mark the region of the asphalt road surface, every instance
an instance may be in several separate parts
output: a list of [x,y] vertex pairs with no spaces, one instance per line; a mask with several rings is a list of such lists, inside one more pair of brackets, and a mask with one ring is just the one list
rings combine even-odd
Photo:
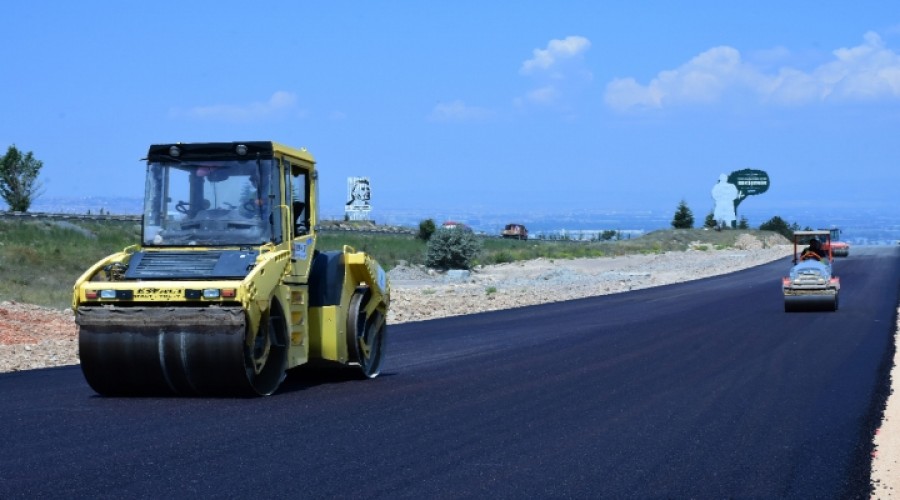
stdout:
[[0,375],[0,498],[115,497],[465,498],[784,497],[823,498],[867,497],[872,434],[887,395],[900,282],[900,249],[891,247],[854,248],[852,256],[835,263],[843,285],[840,311],[784,314],[779,280],[790,264],[787,259],[734,274],[672,286],[526,308],[392,326],[384,376],[370,381],[351,380],[341,372],[294,370],[276,396],[254,399],[100,398],[88,388],[77,366]]

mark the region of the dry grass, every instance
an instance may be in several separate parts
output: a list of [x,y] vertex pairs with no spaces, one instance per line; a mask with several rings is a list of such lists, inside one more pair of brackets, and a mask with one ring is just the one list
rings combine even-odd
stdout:
[[[133,223],[113,221],[94,222],[0,221],[0,299],[64,309],[70,307],[73,283],[87,267],[104,257],[139,242],[140,228]],[[654,231],[639,238],[619,241],[522,241],[497,238],[485,238],[475,264],[490,264],[543,258],[552,259],[566,259],[687,250],[698,245],[707,245],[711,248],[737,247],[740,234],[750,233],[765,242],[777,237],[776,233],[755,230],[713,231],[691,229]],[[424,264],[426,243],[408,234],[378,234],[346,232],[321,232],[318,245],[319,250],[339,250],[345,244],[373,255],[387,271],[401,263]]]

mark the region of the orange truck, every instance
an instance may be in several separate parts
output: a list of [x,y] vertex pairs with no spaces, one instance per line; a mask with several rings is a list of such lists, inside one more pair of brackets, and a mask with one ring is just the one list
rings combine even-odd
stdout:
[[528,239],[528,231],[524,225],[515,223],[510,223],[505,226],[500,235],[504,238],[524,240]]
[[833,227],[827,230],[830,232],[830,241],[829,246],[826,250],[830,249],[831,252],[834,257],[849,257],[850,244],[844,241],[840,241],[841,229]]

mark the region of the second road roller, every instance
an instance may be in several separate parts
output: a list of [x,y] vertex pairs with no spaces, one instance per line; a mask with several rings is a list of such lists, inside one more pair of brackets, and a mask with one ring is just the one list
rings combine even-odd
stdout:
[[[818,311],[837,311],[839,303],[840,280],[833,272],[834,259],[830,243],[831,233],[826,229],[816,231],[795,231],[793,237],[794,251],[793,264],[788,276],[782,278],[782,289],[784,297],[784,311],[789,312]],[[801,249],[802,244],[808,245]]]

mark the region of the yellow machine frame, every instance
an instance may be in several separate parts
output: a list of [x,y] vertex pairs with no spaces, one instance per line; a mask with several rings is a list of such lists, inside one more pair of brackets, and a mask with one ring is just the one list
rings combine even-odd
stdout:
[[[152,332],[162,331],[159,342],[174,329],[187,338],[220,332],[204,323],[203,313],[232,308],[236,318],[243,314],[243,321],[236,319],[230,334],[242,329],[244,352],[271,339],[273,352],[280,339],[269,331],[283,328],[278,323],[283,316],[287,342],[285,370],[317,359],[362,366],[364,375],[371,378],[378,374],[385,321],[390,300],[390,286],[385,272],[373,258],[346,245],[341,252],[322,253],[317,250],[318,195],[316,161],[309,152],[272,142],[270,146],[282,180],[274,214],[280,214],[283,241],[261,245],[251,271],[242,279],[214,280],[122,280],[120,271],[138,250],[149,254],[157,249],[135,245],[97,262],[82,274],[74,284],[73,307],[88,351],[99,375],[86,373],[92,386],[101,393],[144,392],[139,388],[132,392],[128,384],[108,386],[105,379],[117,377],[117,370],[124,370],[120,362],[108,359],[121,350],[137,349],[114,336],[121,331],[142,329],[141,323],[157,325]],[[305,203],[308,228],[301,232],[294,222],[298,216],[289,183],[292,176],[306,176],[308,194]],[[166,311],[188,306],[195,308],[200,319],[167,319]],[[266,394],[274,391],[283,378],[282,374],[275,383],[252,388],[251,393]],[[163,378],[175,393],[187,392],[169,380],[187,370],[179,367],[179,374],[163,373]],[[174,249],[187,254],[203,254],[212,248],[192,246]],[[118,318],[107,313],[111,310],[118,311],[129,318]],[[232,392],[228,387],[210,392]],[[193,356],[183,348],[181,356]],[[378,346],[370,345],[377,335]],[[192,352],[208,348],[197,346]],[[250,386],[261,385],[251,379]],[[264,334],[273,338],[259,340]],[[252,379],[251,366],[246,368]],[[195,356],[210,356],[206,352]]]

